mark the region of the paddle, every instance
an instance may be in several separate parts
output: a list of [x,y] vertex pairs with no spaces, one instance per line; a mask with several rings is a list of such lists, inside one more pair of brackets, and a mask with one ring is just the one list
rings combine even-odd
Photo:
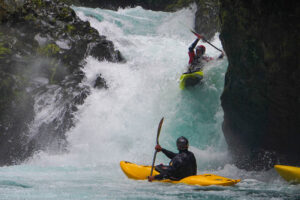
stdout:
[[202,40],[210,45],[219,51],[223,53],[223,51],[212,44],[202,36],[194,31],[195,30],[190,29],[190,31],[198,37],[200,36]]
[[[156,145],[160,144],[159,143],[159,139],[161,128],[163,123],[164,117],[161,118],[163,119],[161,119],[159,124],[158,127],[156,141]],[[157,151],[156,149],[154,155],[153,159],[151,171],[150,176],[152,176],[154,167],[155,160],[156,158]]]

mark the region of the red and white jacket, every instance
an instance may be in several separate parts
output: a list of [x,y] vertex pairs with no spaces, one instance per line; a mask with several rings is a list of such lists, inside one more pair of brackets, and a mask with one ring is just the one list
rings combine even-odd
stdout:
[[197,65],[203,65],[203,61],[208,62],[214,59],[212,58],[204,55],[198,56],[196,56],[194,49],[196,46],[199,40],[200,39],[196,39],[191,45],[189,48],[189,53],[188,51],[189,59],[189,64],[192,65],[196,66]]

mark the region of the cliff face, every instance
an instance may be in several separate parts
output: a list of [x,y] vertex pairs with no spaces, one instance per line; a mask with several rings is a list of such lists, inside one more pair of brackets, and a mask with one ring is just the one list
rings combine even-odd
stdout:
[[219,23],[219,17],[218,19],[219,11],[219,0],[197,0],[197,10],[195,18],[195,29],[198,33],[202,34],[209,40],[214,36],[217,31],[218,33],[220,28]]
[[[91,55],[101,60],[105,59],[109,61],[116,62],[123,60],[119,52],[115,50],[112,42],[99,35],[95,29],[91,28],[88,22],[82,22],[71,8],[60,1],[34,0],[24,1],[0,1],[0,8],[0,122],[0,165],[14,164],[25,159],[35,151],[46,148],[53,143],[57,143],[57,149],[63,149],[65,145],[64,134],[73,124],[73,113],[77,110],[76,105],[81,104],[89,93],[89,88],[80,85],[83,75],[81,70],[85,56]],[[53,96],[54,101],[60,108],[60,112],[56,117],[50,118],[36,128],[33,122],[36,113],[35,108],[42,109],[50,104],[43,96]]]
[[300,164],[300,89],[299,44],[299,16],[300,10],[299,1],[271,1],[221,0],[220,18],[222,25],[220,37],[228,58],[229,64],[225,79],[225,86],[221,98],[224,115],[223,129],[226,140],[233,155],[235,163],[241,168],[250,169],[262,169],[272,167],[274,163],[280,163],[293,165]]

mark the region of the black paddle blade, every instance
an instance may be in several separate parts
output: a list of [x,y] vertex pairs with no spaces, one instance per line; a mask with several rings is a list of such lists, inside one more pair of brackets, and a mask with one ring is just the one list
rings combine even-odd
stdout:
[[[204,39],[206,38],[202,36],[202,40],[210,45],[219,51],[223,53],[223,51],[215,46],[216,45],[211,44],[207,39]],[[201,35],[197,33],[193,30],[191,29],[190,29],[191,32],[198,37],[197,35]]]
[[164,117],[161,118],[163,119],[161,119],[159,124],[158,127],[157,133],[156,144],[159,144],[159,138],[161,129],[164,119]]
[[[159,144],[159,138],[161,129],[164,119],[164,117],[161,118],[163,119],[161,119],[159,124],[158,127],[157,133],[156,144]],[[154,155],[151,169],[150,176],[152,176],[154,168],[155,161],[157,152],[156,149]]]
[[155,151],[154,156],[153,158],[151,170],[150,175],[151,177],[153,174],[154,166],[157,153],[156,149]]

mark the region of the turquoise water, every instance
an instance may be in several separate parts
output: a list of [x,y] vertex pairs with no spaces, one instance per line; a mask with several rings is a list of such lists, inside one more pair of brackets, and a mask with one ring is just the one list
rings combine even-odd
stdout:
[[[227,152],[227,146],[221,130],[223,114],[219,98],[223,89],[224,77],[228,64],[226,59],[209,63],[204,69],[205,77],[204,83],[189,90],[179,90],[179,77],[185,70],[188,61],[187,48],[195,39],[186,27],[193,27],[195,8],[181,10],[175,13],[153,12],[138,7],[114,11],[85,8],[74,8],[81,19],[87,20],[103,35],[114,42],[116,48],[120,50],[128,62],[119,64],[106,62],[100,62],[91,57],[87,58],[84,70],[86,77],[83,84],[91,87],[91,94],[80,108],[76,116],[76,126],[67,133],[67,139],[69,144],[67,153],[43,152],[38,152],[21,165],[4,167],[0,167],[0,199],[116,199],[214,199],[218,200],[231,199],[300,199],[300,187],[296,185],[290,185],[280,178],[274,170],[263,172],[248,172],[238,169],[230,163],[230,157]],[[121,159],[141,164],[151,164],[154,151],[155,140],[158,123],[163,115],[165,119],[161,133],[160,142],[163,147],[176,151],[175,144],[177,136],[185,135],[190,141],[190,148],[195,154],[198,165],[198,173],[211,173],[236,179],[243,179],[240,183],[232,187],[218,187],[214,186],[206,187],[179,185],[130,180],[122,172],[119,166]],[[92,88],[95,78],[100,72],[109,86],[109,90],[98,90]],[[207,45],[207,54],[213,57],[217,57],[219,53]],[[156,163],[169,162],[163,155],[158,154]],[[212,43],[221,48],[220,42],[217,34]]]

